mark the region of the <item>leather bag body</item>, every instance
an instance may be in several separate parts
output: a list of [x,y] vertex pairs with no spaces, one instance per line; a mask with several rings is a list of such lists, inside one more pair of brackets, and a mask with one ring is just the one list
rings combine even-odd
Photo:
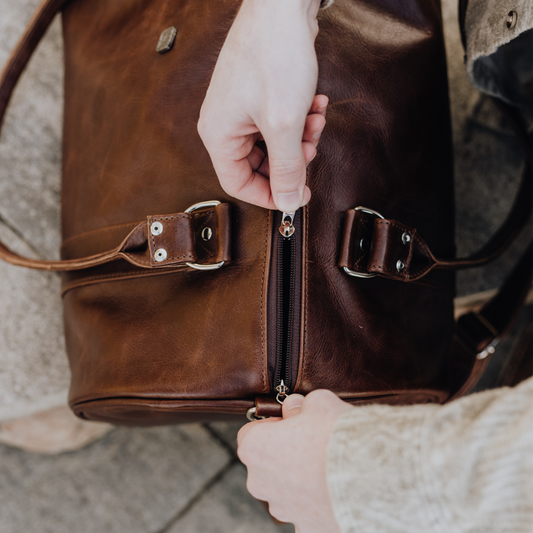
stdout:
[[[62,6],[65,53],[65,92],[62,205],[63,263],[49,263],[49,269],[62,270],[66,342],[72,376],[69,404],[79,417],[121,424],[150,425],[241,416],[252,408],[261,416],[280,413],[279,395],[327,388],[351,403],[377,401],[395,404],[444,402],[454,394],[452,367],[454,270],[430,263],[436,257],[454,257],[453,177],[447,77],[439,0],[337,0],[333,7],[321,12],[316,47],[319,65],[318,93],[329,95],[327,122],[316,156],[307,170],[312,200],[295,214],[291,238],[281,236],[282,215],[234,200],[222,190],[195,126],[217,57],[240,4],[239,0],[73,0],[47,2],[48,16]],[[167,53],[155,52],[161,33],[170,26],[178,31]],[[198,266],[220,266],[212,270],[198,270]]]

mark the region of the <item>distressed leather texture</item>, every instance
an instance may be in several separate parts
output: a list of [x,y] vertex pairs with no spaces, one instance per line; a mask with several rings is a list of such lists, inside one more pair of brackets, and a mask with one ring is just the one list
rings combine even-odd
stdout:
[[[56,9],[62,6],[65,53],[65,94],[61,262],[27,264],[2,244],[0,256],[16,264],[63,271],[65,333],[72,376],[69,404],[81,418],[131,425],[150,425],[241,416],[254,405],[259,416],[280,414],[274,388],[276,307],[273,295],[278,284],[277,214],[234,200],[223,191],[195,127],[216,60],[239,6],[239,1],[185,0],[76,0],[48,2],[26,40],[35,45]],[[454,330],[453,310],[454,272],[427,267],[423,279],[415,273],[433,257],[454,257],[454,221],[451,137],[441,13],[438,0],[337,0],[332,7],[319,13],[320,31],[316,42],[319,70],[318,92],[329,96],[327,123],[315,158],[308,168],[308,182],[313,194],[310,204],[297,213],[296,279],[298,299],[291,318],[294,329],[291,365],[295,391],[304,394],[318,388],[329,388],[350,403],[383,402],[393,404],[444,402],[453,394],[450,359]],[[13,55],[0,98],[1,111],[28,55],[24,46]],[[160,55],[155,50],[161,32],[171,25],[179,30],[172,50]],[[349,277],[340,266],[380,274],[372,279]],[[186,213],[188,206],[207,200],[218,200],[221,205]],[[355,206],[364,206],[383,214],[384,220],[355,213]],[[225,261],[219,270],[197,271],[187,263],[212,264]],[[164,224],[162,234],[151,233],[153,222]],[[404,271],[393,273],[399,258],[407,265]],[[165,261],[154,260],[159,249],[168,252]],[[401,241],[406,230],[413,237],[407,245]],[[207,227],[213,232],[209,240],[202,239]],[[372,241],[371,246],[359,246],[363,238]]]

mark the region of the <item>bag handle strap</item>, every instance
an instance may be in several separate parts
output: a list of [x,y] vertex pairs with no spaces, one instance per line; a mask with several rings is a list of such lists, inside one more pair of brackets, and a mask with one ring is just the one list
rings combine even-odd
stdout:
[[533,210],[533,182],[531,178],[533,166],[532,143],[532,135],[527,133],[515,109],[499,100],[494,99],[496,105],[509,119],[513,125],[526,157],[522,178],[510,212],[498,230],[482,248],[470,256],[462,258],[439,258],[435,256],[416,228],[409,227],[395,220],[387,219],[374,210],[362,206],[346,211],[341,250],[338,265],[350,275],[358,277],[369,277],[377,275],[401,281],[416,281],[435,269],[464,269],[482,266],[501,255],[515,239],[528,222]]
[[[214,201],[194,205],[182,213],[160,216],[148,216],[147,221],[137,224],[120,245],[110,250],[84,258],[59,261],[46,261],[27,258],[15,253],[0,241],[0,259],[12,264],[41,270],[56,271],[68,271],[85,269],[120,259],[124,259],[137,266],[144,268],[159,268],[163,267],[209,269],[218,268],[230,259],[230,232],[229,205]],[[0,78],[0,130],[3,123],[7,107],[16,85],[30,58],[59,10],[66,4],[69,0],[45,0],[38,9],[8,61]],[[209,218],[210,237],[208,242],[200,238],[206,226]],[[205,264],[205,259],[212,262]]]
[[475,312],[469,312],[460,316],[457,321],[451,358],[451,394],[448,402],[467,393],[474,387],[486,368],[499,340],[506,335],[516,320],[529,292],[533,276],[533,241],[524,252],[521,258],[507,278],[497,294],[483,306],[482,310]]

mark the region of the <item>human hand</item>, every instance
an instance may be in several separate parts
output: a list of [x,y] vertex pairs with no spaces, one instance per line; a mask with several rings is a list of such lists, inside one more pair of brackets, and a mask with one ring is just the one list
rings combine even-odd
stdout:
[[[293,212],[310,201],[311,193],[306,184],[306,167],[316,154],[316,147],[325,124],[325,114],[328,98],[324,95],[315,96],[318,74],[318,69],[314,43],[318,30],[316,18],[320,0],[244,0],[221,51],[201,110],[198,131],[209,153],[223,189],[230,195],[244,201],[270,209]],[[265,139],[268,151],[268,159],[255,142]]]
[[271,418],[246,424],[238,433],[238,456],[248,469],[247,489],[255,498],[268,502],[270,513],[280,521],[294,523],[297,533],[339,533],[328,492],[326,477],[326,452],[330,434],[339,415],[352,407],[338,398],[333,392],[318,389],[305,396],[295,394],[288,396],[283,404],[283,419]]

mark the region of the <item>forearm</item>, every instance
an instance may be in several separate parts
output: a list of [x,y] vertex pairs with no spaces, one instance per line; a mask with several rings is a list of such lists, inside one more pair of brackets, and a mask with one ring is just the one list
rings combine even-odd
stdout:
[[343,533],[404,532],[453,532],[516,533],[531,531],[533,527],[533,503],[531,498],[533,474],[533,379],[514,389],[499,389],[470,396],[444,406],[427,405],[407,407],[367,406],[351,410],[340,417],[333,431],[328,450],[328,484],[335,514]]

